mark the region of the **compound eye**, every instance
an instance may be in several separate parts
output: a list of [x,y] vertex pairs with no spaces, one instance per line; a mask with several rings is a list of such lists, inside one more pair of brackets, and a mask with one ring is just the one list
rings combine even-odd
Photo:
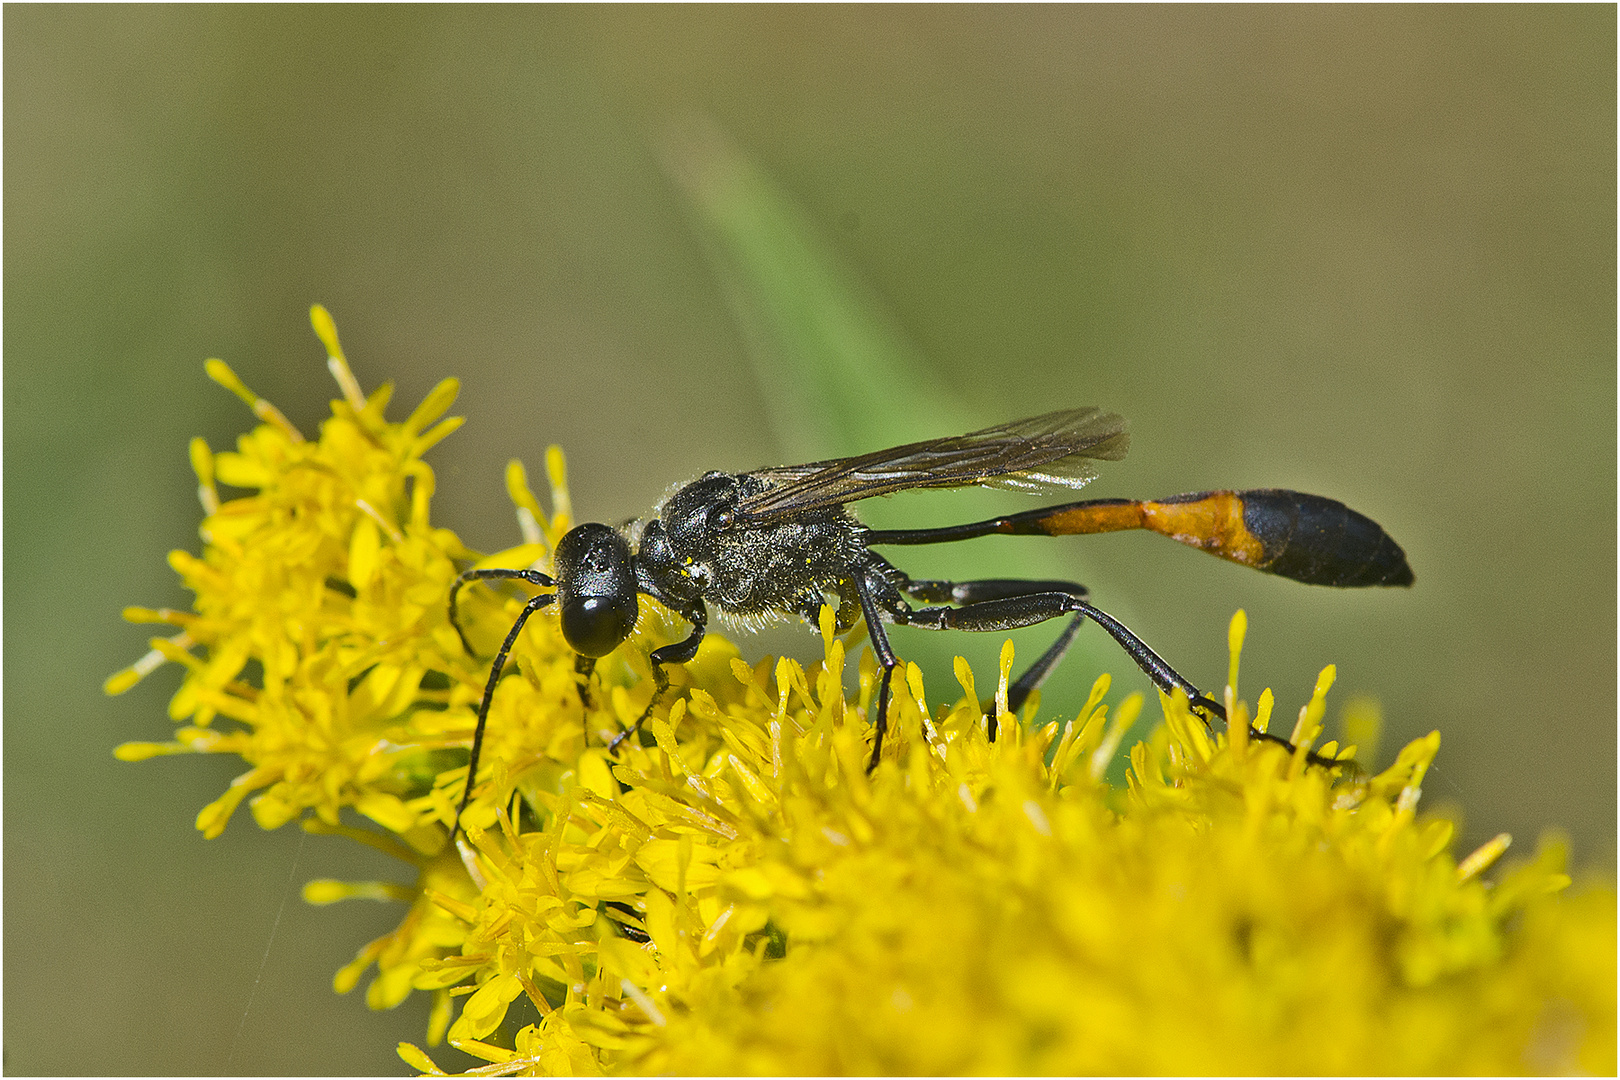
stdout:
[[570,647],[580,655],[596,658],[606,656],[621,644],[633,630],[637,616],[637,602],[634,592],[624,596],[593,596],[573,597],[563,603],[560,610],[561,629]]

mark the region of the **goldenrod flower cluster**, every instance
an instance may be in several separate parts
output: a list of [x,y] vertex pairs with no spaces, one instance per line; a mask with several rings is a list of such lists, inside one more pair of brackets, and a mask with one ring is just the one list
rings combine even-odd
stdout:
[[[921,672],[907,666],[881,764],[865,769],[875,672],[867,650],[852,664],[825,611],[821,662],[747,661],[712,635],[636,738],[610,756],[604,744],[642,715],[650,695],[646,649],[682,632],[651,614],[585,695],[553,618],[531,619],[491,707],[483,758],[460,845],[447,843],[489,660],[523,601],[483,585],[462,590],[461,623],[481,658],[466,655],[445,608],[458,567],[544,565],[570,519],[560,453],[549,455],[553,513],[545,514],[516,465],[507,474],[525,543],[484,560],[428,520],[433,477],[421,454],[455,427],[448,380],[401,424],[384,419],[389,387],[364,397],[348,369],[328,315],[313,314],[344,396],[311,442],[216,360],[207,368],[264,421],[227,454],[192,444],[204,510],[202,557],[176,552],[170,561],[197,598],[194,612],[129,610],[131,618],[177,629],[107,687],[117,693],[167,659],[187,668],[170,714],[183,724],[173,742],[123,745],[126,760],[170,752],[236,753],[249,767],[196,821],[214,837],[245,798],[260,825],[342,834],[393,853],[415,870],[413,884],[310,882],[310,902],[377,896],[409,905],[401,924],[336,974],[343,993],[376,967],[366,995],[373,1008],[393,1007],[416,989],[435,997],[428,1035],[489,1062],[481,1075],[633,1073],[1422,1073],[1615,1071],[1615,897],[1607,886],[1568,891],[1560,843],[1500,875],[1488,875],[1507,837],[1454,861],[1450,822],[1418,816],[1420,784],[1440,745],[1437,733],[1409,745],[1377,775],[1311,763],[1333,674],[1326,670],[1292,732],[1296,750],[1250,738],[1245,722],[1212,736],[1181,697],[1162,699],[1163,723],[1126,749],[1141,698],[1105,707],[1106,675],[1078,714],[1044,723],[1006,715],[1007,645],[989,704],[960,660],[955,687],[928,700]],[[440,1071],[424,1050],[402,1043],[400,1056],[426,1074]],[[1105,769],[1122,752],[1130,759],[1126,787],[1107,784]],[[1267,690],[1253,720],[1263,732],[1274,708]],[[1356,751],[1327,743],[1316,754],[1348,761]],[[218,483],[257,493],[225,501]],[[1228,712],[1249,717],[1229,686]]]

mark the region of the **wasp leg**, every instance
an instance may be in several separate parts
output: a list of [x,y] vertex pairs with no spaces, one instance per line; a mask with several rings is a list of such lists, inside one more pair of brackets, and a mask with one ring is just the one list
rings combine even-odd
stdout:
[[525,623],[533,613],[551,604],[555,598],[555,593],[543,593],[530,599],[514,622],[494,660],[479,707],[463,795],[455,813],[450,839],[452,845],[460,828],[460,819],[469,802],[473,791],[486,723],[494,692],[508,657]]
[[[890,645],[879,615],[877,588],[867,575],[853,578],[855,590],[866,622],[870,642],[882,670],[873,726],[874,736],[872,753],[868,766],[868,773],[876,768],[880,758],[883,739],[887,726],[887,713],[893,671],[898,664],[898,659]],[[910,609],[891,592],[891,598],[885,608],[893,616]]]
[[[1189,707],[1204,714],[1206,726],[1210,726],[1208,717],[1218,717],[1223,724],[1230,723],[1224,706],[1199,692],[1196,687],[1173,669],[1137,636],[1117,620],[1082,600],[1072,600],[1077,609],[1101,626],[1118,642],[1161,691],[1168,694],[1179,688],[1188,697]],[[1306,758],[1310,763],[1327,768],[1347,768],[1353,772],[1358,768],[1353,761],[1342,761],[1307,751]],[[1270,742],[1294,751],[1295,745],[1285,736],[1259,730],[1250,724],[1249,737],[1254,740]]]
[[[1088,618],[1108,632],[1159,689],[1167,694],[1179,689],[1187,696],[1191,708],[1204,714],[1206,726],[1212,716],[1225,723],[1228,719],[1223,705],[1208,697],[1154,652],[1145,642],[1116,619],[1071,592],[1053,591],[1001,596],[956,607],[933,607],[892,613],[895,623],[933,629],[955,629],[973,631],[997,631],[1022,627],[1072,612],[1077,616],[1058,641],[1031,669],[1042,668],[1042,677],[1061,654],[1083,618]],[[1294,748],[1289,739],[1250,727],[1250,738]],[[1324,767],[1344,767],[1347,763],[1308,752],[1307,760]],[[1009,583],[995,580],[988,591],[1004,590]],[[1031,583],[1045,586],[1050,582]]]
[[[1087,619],[1083,612],[1077,612],[1052,644],[1008,686],[1007,706],[1008,714],[1016,716],[1032,692],[1040,686],[1055,667],[1065,656],[1077,632]],[[990,739],[995,739],[997,722],[994,710],[987,710]]]
[[[1052,580],[988,579],[959,582],[940,580],[913,580],[905,578],[897,585],[903,592],[925,602],[964,605],[1015,596],[1054,592],[1084,599],[1090,591],[1076,582]],[[1053,644],[1012,682],[1008,689],[1007,706],[1010,714],[1016,714],[1033,691],[1041,685],[1067,652],[1075,635],[1086,619],[1084,612],[1077,612]],[[996,738],[997,721],[993,711],[987,711],[990,739]]]
[[555,584],[551,577],[541,572],[530,569],[488,568],[470,570],[460,573],[451,588],[448,601],[449,620],[456,631],[466,652],[470,655],[476,655],[457,619],[457,601],[459,593],[463,586],[475,581],[497,579],[512,579],[521,580],[536,586],[551,587]]
[[[914,580],[884,560],[877,560],[873,568],[877,573],[853,579],[876,655],[883,670],[877,701],[873,754],[868,769],[876,768],[886,730],[893,669],[899,664],[878,617],[879,605],[894,623],[934,629],[961,629],[975,631],[1007,630],[1032,625],[1074,611],[1076,616],[1050,648],[1009,689],[1009,706],[1014,712],[1064,655],[1086,614],[1070,604],[1084,605],[1087,588],[1074,582],[1009,579],[983,579],[974,581]],[[895,589],[926,602],[962,605],[913,609],[901,599]],[[989,718],[989,737],[997,736],[994,714]]]
[[616,735],[608,745],[609,754],[616,754],[618,747],[627,739],[639,732],[641,728],[670,686],[669,678],[664,669],[666,665],[687,663],[694,658],[706,634],[706,609],[699,601],[690,609],[679,612],[692,623],[693,629],[686,639],[653,650],[649,655],[655,686],[654,691],[645,709],[632,726]]
[[576,690],[582,706],[582,719],[586,743],[589,743],[589,714],[594,706],[590,685],[590,681],[598,658],[575,654]]
[[896,623],[938,630],[953,629],[980,632],[1002,631],[1031,625],[1073,612],[1090,618],[1116,639],[1142,671],[1165,693],[1181,688],[1195,707],[1211,709],[1224,718],[1224,711],[1220,705],[1201,694],[1197,687],[1174,670],[1137,636],[1111,616],[1072,593],[1048,591],[1004,596],[955,607],[931,607],[895,613]]
[[[1041,683],[1067,651],[1078,628],[1094,609],[1082,599],[1085,587],[1065,582],[1022,582],[994,579],[981,582],[923,582],[918,594],[927,599],[942,593],[928,586],[948,586],[949,598],[967,601],[957,608],[944,606],[912,609],[905,605],[892,613],[895,623],[930,629],[956,629],[977,632],[1003,631],[1033,625],[1073,612],[1074,617],[1055,642],[1009,687],[1008,708],[1015,713],[1033,689]],[[988,719],[988,735],[993,739],[997,735],[995,714],[991,712]],[[1016,592],[1019,585],[1041,591]],[[1075,591],[1053,591],[1052,585]]]

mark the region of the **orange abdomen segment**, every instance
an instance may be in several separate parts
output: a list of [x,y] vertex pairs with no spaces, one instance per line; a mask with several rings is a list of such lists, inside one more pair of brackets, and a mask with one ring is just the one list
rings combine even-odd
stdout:
[[1245,503],[1242,494],[1227,491],[1217,491],[1178,496],[1162,501],[1147,501],[1142,504],[1144,527],[1181,542],[1226,559],[1263,570],[1267,570],[1274,557],[1245,524]]

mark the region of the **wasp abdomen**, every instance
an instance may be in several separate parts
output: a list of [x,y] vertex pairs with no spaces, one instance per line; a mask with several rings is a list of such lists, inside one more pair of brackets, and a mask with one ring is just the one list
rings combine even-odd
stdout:
[[1403,550],[1377,523],[1334,499],[1281,489],[1256,489],[1238,492],[1228,491],[1198,492],[1140,504],[1143,527],[1218,556],[1266,572],[1310,584],[1344,587],[1411,585],[1414,579]]
[[1379,524],[1336,500],[1283,489],[1261,489],[1244,491],[1212,493],[1204,498],[1230,500],[1240,507],[1242,547],[1258,549],[1258,559],[1238,559],[1263,571],[1307,583],[1338,587],[1409,586],[1415,580],[1402,548]]

